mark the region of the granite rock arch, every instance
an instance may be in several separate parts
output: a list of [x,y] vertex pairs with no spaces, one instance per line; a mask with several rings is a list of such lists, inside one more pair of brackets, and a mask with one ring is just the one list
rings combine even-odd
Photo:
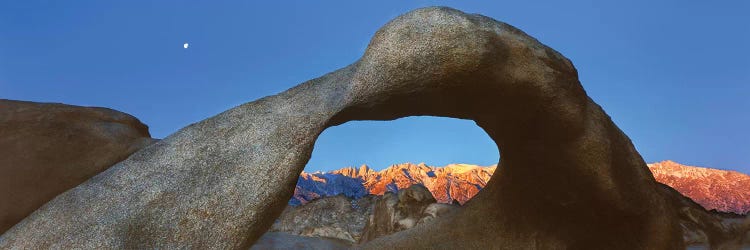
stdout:
[[569,60],[516,28],[490,18],[443,7],[416,9],[392,20],[375,34],[362,58],[348,66],[275,95],[247,103],[200,122],[193,124],[146,148],[75,188],[58,196],[0,237],[0,248],[46,248],[53,247],[114,248],[247,248],[271,225],[292,193],[297,176],[305,166],[317,137],[325,128],[354,120],[387,120],[416,115],[442,116],[474,120],[497,144],[503,155],[496,178],[459,212],[444,220],[376,240],[360,247],[383,248],[469,247],[519,249],[658,249],[681,248],[681,232],[672,208],[656,191],[657,185],[637,151],[601,108],[588,97],[578,80],[576,70]]

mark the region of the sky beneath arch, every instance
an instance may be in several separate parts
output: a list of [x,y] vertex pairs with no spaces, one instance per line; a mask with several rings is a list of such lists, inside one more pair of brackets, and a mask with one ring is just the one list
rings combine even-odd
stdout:
[[[342,67],[356,60],[363,52],[372,34],[387,21],[406,11],[423,6],[444,5],[472,13],[479,13],[514,25],[570,58],[578,69],[581,81],[588,93],[630,137],[647,162],[671,159],[681,163],[750,172],[750,18],[748,1],[574,1],[194,1],[27,1],[0,2],[0,98],[108,107],[132,114],[150,126],[153,136],[162,138],[183,127],[245,102],[280,92],[299,83]],[[376,168],[407,161],[439,165],[460,162],[488,165],[497,161],[497,149],[485,134],[470,121],[442,118],[404,118],[391,122],[356,122],[329,129],[322,134],[309,165],[309,170],[325,170],[366,163]]]

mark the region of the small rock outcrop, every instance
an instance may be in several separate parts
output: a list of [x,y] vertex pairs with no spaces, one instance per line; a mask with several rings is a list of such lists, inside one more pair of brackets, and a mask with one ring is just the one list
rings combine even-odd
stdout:
[[435,199],[426,187],[417,184],[401,190],[396,194],[391,192],[387,192],[376,201],[373,208],[362,237],[360,243],[366,242],[382,236],[388,235],[411,228],[419,224],[427,223],[437,217],[442,216],[458,208],[456,205],[442,204],[436,203]]
[[0,237],[0,248],[117,248],[138,249],[169,248],[248,248],[269,229],[292,197],[296,182],[310,157],[317,138],[326,128],[355,120],[390,120],[406,116],[425,115],[471,119],[488,134],[502,151],[497,173],[475,197],[458,210],[432,222],[367,242],[361,248],[378,249],[390,248],[423,249],[439,246],[448,249],[482,248],[530,249],[683,249],[682,233],[677,214],[670,203],[657,193],[658,185],[629,139],[584,91],[575,68],[568,59],[515,27],[481,15],[464,13],[451,8],[433,7],[415,10],[395,18],[376,32],[362,57],[344,68],[301,84],[282,93],[250,102],[189,126],[146,148],[50,201]]
[[714,210],[709,211],[688,197],[681,194],[676,190],[665,184],[659,184],[659,191],[668,201],[672,203],[678,213],[680,224],[683,230],[683,238],[686,246],[702,247],[709,249],[720,249],[729,250],[750,248],[750,241],[747,237],[750,232],[750,218],[745,215],[740,215],[732,213],[718,212]]
[[0,235],[4,232],[60,193],[74,187],[118,162],[123,160],[136,151],[152,143],[147,127],[134,117],[124,113],[104,108],[83,107],[59,104],[4,100],[0,100]]
[[379,237],[412,228],[417,225],[425,224],[458,209],[458,205],[436,203],[430,192],[423,185],[415,185],[401,190],[396,194],[389,192],[381,196],[370,195],[357,199],[351,199],[341,195],[319,198],[305,204],[294,206],[288,206],[272,226],[269,232],[277,232],[307,237],[315,237],[342,241],[348,244],[363,243]]
[[314,200],[306,204],[298,206],[288,206],[282,213],[270,229],[271,232],[283,232],[301,236],[314,237],[333,238],[343,240],[353,244],[359,241],[366,223],[371,213],[373,200],[378,199],[374,196],[367,196],[356,200],[352,200],[342,195],[327,197]]

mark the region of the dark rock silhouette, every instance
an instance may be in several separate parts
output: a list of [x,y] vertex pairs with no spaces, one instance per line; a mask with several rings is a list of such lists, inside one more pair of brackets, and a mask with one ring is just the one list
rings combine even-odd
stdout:
[[746,237],[750,232],[750,218],[740,215],[732,213],[720,212],[713,210],[709,211],[688,197],[684,196],[671,187],[665,184],[659,184],[659,192],[677,209],[684,236],[685,244],[691,246],[699,246],[711,249],[739,249],[750,246],[750,239]]
[[258,239],[258,241],[249,249],[253,250],[280,249],[290,250],[293,249],[318,250],[328,250],[349,249],[352,245],[345,242],[334,239],[328,239],[313,237],[309,237],[277,232],[268,232]]
[[586,95],[571,62],[560,54],[510,25],[480,15],[468,14],[449,8],[423,8],[399,16],[377,31],[361,59],[346,67],[280,93],[245,104],[184,128],[161,141],[140,151],[80,185],[56,197],[0,237],[0,248],[227,248],[247,248],[267,230],[285,207],[294,190],[295,183],[309,158],[316,138],[326,128],[354,120],[387,120],[416,115],[442,116],[474,120],[497,144],[502,153],[497,172],[484,189],[461,209],[438,220],[368,242],[362,248],[464,248],[542,249],[683,249],[680,225],[674,208],[658,192],[658,185],[626,135],[621,132],[601,108]]
[[0,234],[1,234],[45,203],[64,191],[74,187],[151,143],[148,127],[132,116],[111,109],[73,106],[69,105],[6,100],[0,100]]

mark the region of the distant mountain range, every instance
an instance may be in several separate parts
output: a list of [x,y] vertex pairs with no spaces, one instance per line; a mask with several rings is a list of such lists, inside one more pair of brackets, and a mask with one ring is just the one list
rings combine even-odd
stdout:
[[[418,164],[404,163],[393,165],[380,171],[374,171],[365,164],[358,168],[348,167],[328,172],[301,173],[293,196],[289,203],[293,205],[303,204],[317,198],[342,194],[350,198],[356,199],[370,194],[381,195],[388,191],[395,191],[406,188],[414,184],[421,184],[429,189],[438,202],[463,204],[479,192],[486,184],[494,173],[496,166],[481,166],[466,164],[452,164],[441,167],[429,166],[423,163]],[[709,210],[714,209],[718,211],[744,214],[750,211],[750,176],[739,172],[682,165],[672,161],[664,161],[647,165],[658,181],[670,186]]]
[[648,165],[656,180],[673,188],[709,210],[714,209],[718,211],[744,214],[750,211],[750,176],[739,172],[683,165],[672,161],[664,161]]

